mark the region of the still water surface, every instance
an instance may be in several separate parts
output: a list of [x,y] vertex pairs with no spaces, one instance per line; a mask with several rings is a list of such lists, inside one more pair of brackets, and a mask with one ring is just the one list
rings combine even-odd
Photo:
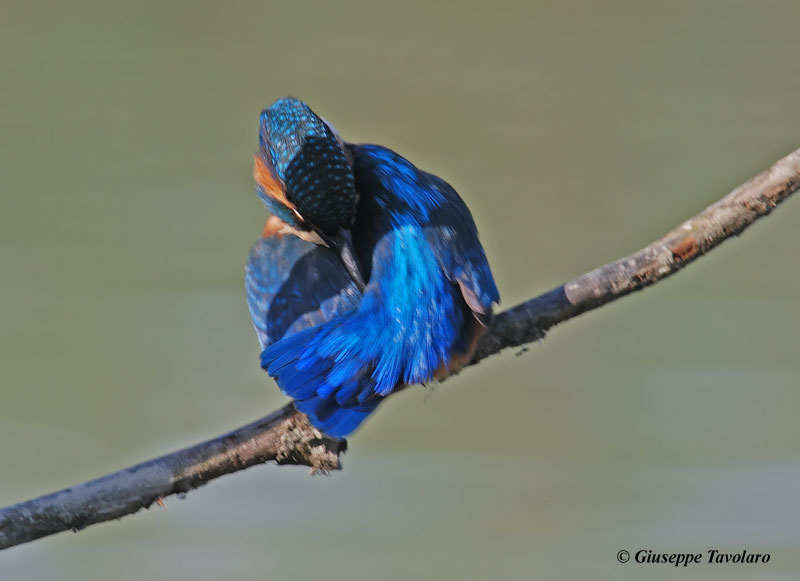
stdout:
[[[470,4],[389,3],[29,2],[5,0],[0,12],[0,505],[43,494],[226,431],[274,409],[285,401],[257,365],[258,349],[243,300],[242,271],[247,251],[266,217],[249,181],[258,110],[288,92],[305,99],[351,140],[384,143],[452,182],[472,208],[507,307],[646,244],[800,144],[800,45],[797,2],[537,2]],[[277,579],[796,579],[800,570],[800,462],[798,322],[800,315],[800,204],[792,199],[772,216],[667,282],[568,323],[518,358],[511,351],[470,369],[426,395],[422,389],[392,399],[351,439],[343,473],[310,479],[304,469],[261,467],[224,478],[164,508],[0,553],[0,580]],[[769,565],[696,565],[691,572],[616,561],[617,551],[703,552],[710,548],[771,553]]]

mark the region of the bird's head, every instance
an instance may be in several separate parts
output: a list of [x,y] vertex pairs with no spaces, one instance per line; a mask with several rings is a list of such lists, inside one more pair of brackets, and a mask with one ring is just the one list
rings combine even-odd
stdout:
[[343,142],[335,129],[300,100],[293,97],[284,97],[260,113],[259,150],[255,157],[254,177],[258,195],[272,213],[292,226],[328,234],[348,228],[352,225],[358,200],[352,168]]

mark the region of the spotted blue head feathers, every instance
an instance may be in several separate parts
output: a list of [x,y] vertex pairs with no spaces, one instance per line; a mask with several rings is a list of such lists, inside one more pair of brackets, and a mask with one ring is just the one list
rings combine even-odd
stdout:
[[353,222],[357,200],[353,172],[343,145],[334,130],[304,103],[292,96],[278,100],[260,114],[259,151],[256,156],[254,174],[258,195],[272,213],[289,224],[328,233],[349,227]]

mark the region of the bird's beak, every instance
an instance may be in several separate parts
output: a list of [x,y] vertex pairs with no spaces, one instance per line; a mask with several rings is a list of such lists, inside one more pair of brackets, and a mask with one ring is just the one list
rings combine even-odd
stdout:
[[336,242],[338,246],[338,253],[341,260],[353,280],[362,292],[365,287],[365,280],[355,253],[352,241],[352,236],[349,230],[340,229],[336,236],[338,239]]
[[351,231],[340,228],[335,234],[330,236],[315,227],[311,226],[327,246],[336,252],[351,278],[356,284],[361,292],[366,286],[364,277],[353,247]]

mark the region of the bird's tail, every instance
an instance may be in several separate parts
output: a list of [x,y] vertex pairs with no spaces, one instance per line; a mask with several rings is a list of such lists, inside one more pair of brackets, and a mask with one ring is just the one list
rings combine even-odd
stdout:
[[402,364],[395,365],[395,372],[385,372],[379,363],[386,360],[386,349],[374,314],[359,311],[351,315],[335,319],[323,324],[303,330],[282,339],[266,348],[261,355],[261,365],[277,382],[283,393],[295,399],[295,407],[307,415],[314,426],[332,437],[344,437],[353,432],[395,387],[400,380]]

